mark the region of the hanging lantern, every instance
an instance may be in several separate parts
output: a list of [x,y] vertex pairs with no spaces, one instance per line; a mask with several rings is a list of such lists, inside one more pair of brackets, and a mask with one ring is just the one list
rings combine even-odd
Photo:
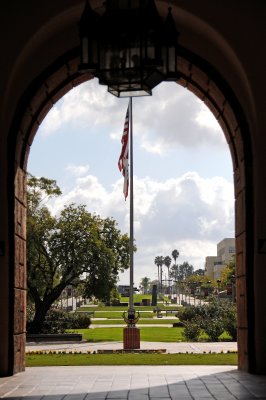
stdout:
[[151,95],[154,87],[164,80],[177,80],[176,54],[177,50],[177,40],[178,34],[176,30],[170,8],[165,23],[159,14],[153,0],[106,0],[105,10],[101,16],[92,11],[87,2],[80,23],[81,58],[80,71],[88,70],[99,78],[99,83],[108,86],[108,91],[118,97],[125,97]]
[[171,11],[171,7],[168,8],[168,14],[164,26],[164,31],[163,52],[163,56],[164,74],[167,81],[177,80],[178,73],[177,68],[177,44],[179,33],[176,28],[174,20]]
[[97,25],[99,21],[99,17],[97,13],[92,10],[87,0],[86,0],[86,4],[79,23],[80,39],[80,46],[81,62],[79,66],[79,72],[90,72],[94,73],[99,69],[98,60],[98,35],[97,31],[98,29]]

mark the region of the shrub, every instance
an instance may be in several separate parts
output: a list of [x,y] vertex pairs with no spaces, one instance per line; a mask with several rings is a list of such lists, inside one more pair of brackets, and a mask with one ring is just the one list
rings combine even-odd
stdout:
[[64,333],[68,327],[69,317],[68,319],[69,314],[60,310],[56,310],[50,309],[47,314],[40,333]]
[[179,310],[178,315],[179,320],[183,322],[186,321],[191,321],[197,317],[201,314],[201,307],[192,306],[190,307],[184,307],[183,309]]
[[184,329],[183,333],[182,333],[186,340],[193,341],[198,341],[201,331],[199,320],[195,319],[197,320],[192,321],[188,321],[184,322]]
[[[236,309],[235,305],[229,302],[218,302],[215,298],[211,303],[198,306],[184,307],[178,314],[180,321],[184,323],[185,327],[188,326],[188,338],[193,335],[193,329],[197,330],[196,329],[195,325],[197,325],[203,330],[204,330],[209,337],[213,341],[218,341],[219,336],[225,331],[231,336],[233,340],[236,340],[237,334]],[[187,323],[191,323],[191,325]]]
[[114,299],[112,300],[111,301],[111,305],[114,306],[120,306],[120,300],[118,299]]
[[27,324],[31,322],[29,321],[32,321],[34,317],[35,311],[34,305],[32,303],[28,302],[27,304],[26,313],[26,322]]
[[205,323],[204,330],[211,340],[215,342],[218,341],[219,336],[223,333],[224,329],[224,323],[222,319],[218,318],[211,319],[211,318],[206,322],[205,320]]
[[[72,313],[68,313],[61,310],[50,309],[47,314],[41,330],[41,331],[37,333],[52,334],[56,333],[59,334],[65,333],[66,329],[81,329],[88,328],[91,322],[90,318],[87,314]],[[27,331],[30,331],[30,327],[32,319],[32,312],[27,319]]]
[[236,312],[236,308],[235,304],[230,304],[232,303],[228,304],[224,318],[224,327],[226,332],[231,336],[233,341],[236,341],[237,339],[237,323]]
[[175,322],[173,323],[173,327],[184,327],[184,322],[178,321],[180,322]]
[[91,323],[91,320],[89,316],[85,314],[77,313],[72,313],[74,314],[69,314],[70,319],[69,317],[68,325],[69,325],[68,329],[85,329],[89,327]]

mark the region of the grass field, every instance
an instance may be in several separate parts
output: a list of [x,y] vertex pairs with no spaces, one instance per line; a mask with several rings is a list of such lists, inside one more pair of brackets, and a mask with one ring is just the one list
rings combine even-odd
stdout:
[[[142,341],[160,342],[175,342],[179,340],[183,340],[182,333],[182,328],[171,328],[154,327],[150,328],[142,328],[140,332],[140,337]],[[114,327],[116,328],[101,329],[103,328],[87,329],[78,329],[74,331],[78,333],[82,333],[83,339],[88,340],[88,342],[114,341],[123,341],[123,327]]]
[[[143,318],[139,320],[137,324],[138,326],[144,324],[154,324],[158,325],[167,324],[172,324],[178,320],[170,319],[157,319]],[[100,320],[96,320],[92,319],[92,324],[95,325],[125,325],[125,321],[122,319],[112,319]]]
[[[94,317],[92,318],[102,318],[115,319],[119,318],[119,319],[123,320],[123,311],[122,311],[116,310],[118,311],[95,311],[94,313]],[[142,319],[153,318],[156,314],[151,311],[145,311],[147,312],[140,311],[140,318]]]
[[[172,342],[185,341],[185,340],[182,334],[184,328],[173,328],[163,327],[157,326],[159,327],[145,327],[140,329],[140,337],[141,341],[158,342]],[[77,329],[71,332],[81,333],[84,340],[88,340],[88,342],[117,341],[123,341],[123,327],[107,328],[81,329]],[[223,334],[221,337],[222,340],[230,340],[230,338],[227,334]],[[208,339],[207,335],[202,335],[200,339],[204,340]]]
[[229,353],[223,354],[220,354],[69,354],[54,354],[32,355],[26,355],[26,367],[43,366],[75,366],[98,365],[237,365],[237,353]]
[[[77,309],[77,311],[93,311],[97,312],[110,311],[118,311],[122,312],[128,310],[128,306],[100,306],[88,305]],[[134,307],[136,311],[149,311],[153,313],[153,310],[157,307],[151,306],[136,306]],[[175,304],[176,305],[167,306],[164,304],[158,304],[158,307],[162,310],[166,310],[177,309],[180,307],[179,306]],[[127,303],[127,300],[124,301]]]

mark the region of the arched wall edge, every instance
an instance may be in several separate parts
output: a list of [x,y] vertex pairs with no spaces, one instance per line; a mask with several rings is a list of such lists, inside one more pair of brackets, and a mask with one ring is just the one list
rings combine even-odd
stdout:
[[[192,92],[206,104],[221,125],[231,152],[234,172],[236,211],[235,223],[236,237],[237,289],[238,321],[238,349],[239,353],[238,362],[239,368],[251,372],[256,372],[256,353],[254,335],[255,322],[254,317],[253,261],[254,248],[253,225],[253,212],[246,212],[253,210],[252,173],[253,168],[251,143],[249,127],[240,103],[229,86],[214,67],[198,56],[183,48],[179,48],[178,66],[180,77],[178,83]],[[9,345],[9,370],[10,374],[25,370],[24,358],[26,329],[25,320],[26,294],[26,174],[27,162],[32,142],[40,124],[55,102],[74,87],[92,78],[90,75],[80,75],[77,70],[78,60],[78,49],[74,49],[58,59],[35,79],[21,98],[17,106],[8,140],[8,155],[9,173],[8,177],[9,209],[10,269],[10,282],[15,283],[10,289],[10,300]]]

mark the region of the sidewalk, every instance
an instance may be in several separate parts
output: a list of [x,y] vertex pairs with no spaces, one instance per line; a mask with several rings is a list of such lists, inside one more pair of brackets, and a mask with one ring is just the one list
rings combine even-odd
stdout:
[[[152,350],[165,349],[167,353],[201,353],[218,352],[237,351],[237,342],[181,342],[177,343],[155,342],[144,342],[142,341],[140,346],[142,350],[147,349]],[[80,351],[85,353],[88,351],[93,352],[99,350],[123,350],[123,341],[115,342],[104,342],[92,343],[83,341],[83,342],[72,342],[42,343],[27,343],[26,348],[26,352],[44,350],[73,351]]]
[[[240,371],[234,366],[138,366],[123,366],[38,367],[26,368],[26,372],[5,378],[0,378],[0,399],[21,400],[152,400],[252,400],[258,399],[266,400],[266,376],[253,375]],[[176,343],[154,342],[141,342],[141,349],[166,349],[168,353],[187,352],[197,353],[208,352],[232,351],[237,349],[237,342],[205,343]],[[123,342],[109,342],[95,343],[82,342],[78,343],[28,343],[25,350],[61,350],[96,351],[100,349],[122,349]]]
[[117,400],[223,400],[266,400],[266,376],[252,375],[245,372],[238,371],[237,367],[227,366],[83,366],[81,367],[37,367],[27,368],[26,372],[5,378],[0,378],[0,398],[12,400]]

